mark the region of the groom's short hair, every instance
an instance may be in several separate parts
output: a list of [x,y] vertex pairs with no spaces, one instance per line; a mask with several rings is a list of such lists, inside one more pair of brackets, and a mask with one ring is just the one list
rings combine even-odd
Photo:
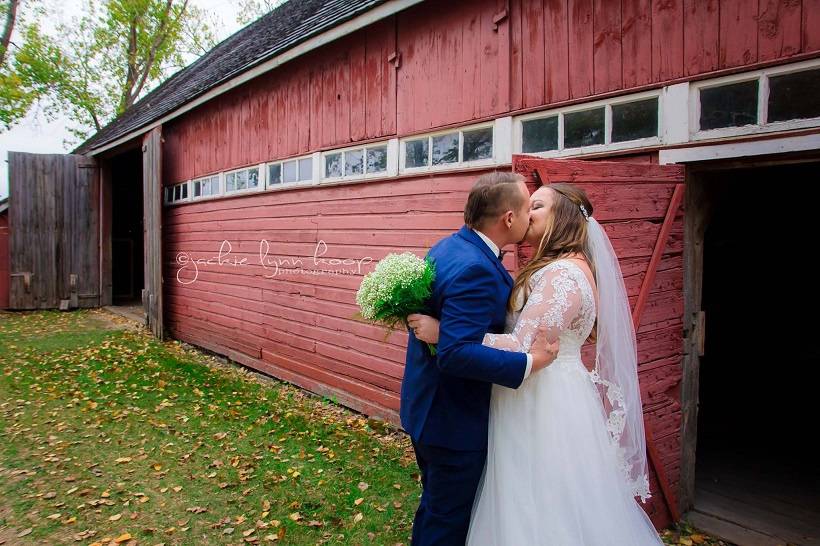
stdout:
[[525,199],[518,187],[518,183],[525,180],[521,175],[510,172],[495,171],[480,176],[471,189],[464,211],[464,221],[467,226],[473,229],[479,229],[488,220],[495,219],[508,210],[517,210],[522,207]]

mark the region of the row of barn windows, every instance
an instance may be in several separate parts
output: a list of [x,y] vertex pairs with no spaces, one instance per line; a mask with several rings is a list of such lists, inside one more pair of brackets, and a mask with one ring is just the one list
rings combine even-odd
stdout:
[[[659,90],[577,106],[518,116],[513,124],[504,124],[502,120],[384,142],[328,151],[212,175],[166,187],[165,202],[172,203],[303,184],[388,177],[398,174],[509,162],[509,158],[497,153],[500,141],[513,139],[512,150],[548,156],[557,154],[644,146],[663,143],[662,113],[664,93]],[[776,129],[781,124],[800,120],[813,125],[820,123],[820,69],[817,62],[799,63],[798,69],[777,68],[691,84],[688,110],[692,118],[690,139],[736,134],[762,128]],[[677,108],[676,104],[668,103],[665,108]]]

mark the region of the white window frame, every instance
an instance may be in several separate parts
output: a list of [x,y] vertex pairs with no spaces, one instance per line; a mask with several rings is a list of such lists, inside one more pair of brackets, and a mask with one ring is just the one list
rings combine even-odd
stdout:
[[[382,141],[368,144],[330,150],[321,152],[321,171],[320,173],[322,182],[333,182],[359,180],[390,177],[391,168],[391,158],[393,154],[390,141]],[[386,170],[370,173],[366,172],[367,164],[367,149],[386,147]],[[358,151],[360,149],[364,155],[364,173],[357,175],[345,175],[345,153],[351,151]],[[325,167],[326,157],[334,154],[342,154],[342,175],[337,177],[327,177]]]
[[[220,187],[221,191],[221,196],[228,197],[237,195],[241,195],[263,191],[266,185],[266,168],[264,163],[245,166],[237,169],[228,170],[221,173]],[[247,187],[243,189],[228,191],[227,188],[227,177],[229,174],[238,173],[244,171],[248,171],[255,168],[259,170],[259,175],[257,187],[253,188]]]
[[[820,58],[806,61],[784,65],[691,83],[689,100],[691,105],[689,122],[691,129],[691,140],[702,140],[761,133],[792,130],[820,126],[820,117],[772,122],[768,123],[769,77],[815,69],[820,69]],[[700,130],[700,116],[701,112],[700,95],[700,90],[709,88],[720,87],[725,85],[758,80],[757,123],[736,127],[729,127],[706,130]]]
[[[223,197],[225,195],[224,188],[224,173],[220,172],[212,173],[212,174],[196,178],[189,181],[189,194],[192,201],[209,200],[215,198]],[[218,187],[218,191],[207,196],[194,196],[194,192],[195,184],[215,177],[217,178]]]
[[[518,153],[523,153],[523,123],[532,120],[558,116],[558,149],[539,152],[526,152],[526,154],[539,157],[546,157],[579,156],[587,154],[647,147],[659,145],[663,143],[665,96],[663,88],[647,91],[559,108],[521,115],[514,118],[513,140],[513,149]],[[612,142],[612,106],[645,100],[656,97],[658,101],[657,130],[657,136],[617,142]],[[564,144],[564,115],[571,113],[597,109],[604,106],[604,143],[580,147],[566,148]]]
[[[264,188],[266,191],[314,184],[317,179],[317,161],[316,157],[318,153],[296,156],[274,161],[270,161],[264,164],[265,178],[265,183]],[[292,182],[284,182],[284,163],[294,162],[295,161],[297,165],[297,180]],[[311,178],[304,180],[299,180],[301,174],[299,165],[301,161],[310,158],[312,171]],[[269,166],[280,164],[280,175],[282,182],[273,185],[269,179]]]
[[[400,139],[399,144],[399,174],[405,174],[444,171],[472,167],[489,166],[497,164],[499,159],[498,120],[491,121],[412,136]],[[493,152],[491,158],[468,161],[463,161],[464,147],[464,132],[486,128],[493,128]],[[432,138],[458,132],[458,145],[459,153],[457,162],[438,165],[432,165]],[[428,144],[428,156],[427,165],[419,167],[406,167],[406,143],[412,141],[419,140],[427,138]]]
[[[165,205],[175,205],[184,203],[192,201],[192,187],[189,181],[183,182],[163,187],[163,200]],[[182,198],[174,200],[173,197],[173,193],[176,187],[182,187],[187,186],[187,197]],[[171,199],[167,199],[166,189],[171,187],[171,192],[172,194]]]

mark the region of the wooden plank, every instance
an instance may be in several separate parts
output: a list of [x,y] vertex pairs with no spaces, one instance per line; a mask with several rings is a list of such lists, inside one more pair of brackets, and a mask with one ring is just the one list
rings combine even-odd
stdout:
[[758,31],[757,26],[758,0],[722,0],[720,6],[720,33],[719,68],[728,68],[750,64],[757,62],[757,47]]
[[802,7],[801,2],[786,0],[759,0],[758,27],[758,60],[762,62],[790,56],[799,53],[801,49],[801,27]]
[[142,155],[143,167],[144,270],[145,289],[143,291],[143,303],[149,327],[154,335],[162,341],[165,335],[163,325],[163,296],[162,273],[163,246],[162,239],[162,180],[161,175],[162,153],[162,137],[161,126],[149,131],[143,138]]
[[569,0],[569,18],[568,22],[569,40],[569,66],[573,68],[569,73],[569,84],[570,98],[580,98],[592,95],[594,91],[594,65],[593,50],[594,46],[593,11],[592,0]]
[[549,80],[546,70],[549,56],[545,55],[545,49],[549,47],[545,42],[545,10],[541,0],[521,0],[521,30],[523,34],[521,38],[521,62],[526,69],[522,74],[521,84],[523,101],[522,107],[526,108],[543,105],[545,101],[545,87]]
[[510,22],[510,110],[517,110],[523,108],[523,89],[524,85],[523,76],[523,63],[524,47],[523,24],[522,15],[523,5],[528,0],[510,0],[509,16]]
[[820,0],[802,0],[802,52],[806,53],[820,50]]
[[677,78],[683,75],[684,40],[683,21],[683,0],[668,0],[664,2],[652,2],[652,61],[653,81],[660,82]]
[[375,104],[367,103],[367,96],[365,92],[366,76],[365,72],[368,68],[365,63],[366,59],[366,43],[364,37],[360,33],[350,49],[350,86],[351,90],[350,101],[350,140],[354,142],[366,139],[366,110],[375,107],[380,111],[381,96],[375,97],[379,101]]
[[636,87],[651,83],[652,79],[652,19],[651,0],[622,0],[622,58],[623,66],[622,75],[624,88]]
[[603,0],[594,0],[593,5],[593,72],[594,90],[596,94],[623,88],[622,72],[623,66],[621,32],[622,24],[620,3]]
[[544,76],[546,80],[544,102],[548,104],[570,98],[570,70],[569,49],[570,45],[569,28],[569,12],[566,0],[544,0],[544,43],[545,71]]
[[718,69],[719,51],[720,21],[720,0],[684,0],[684,15],[686,27],[686,38],[684,44],[684,69],[686,75],[694,75],[712,71]]

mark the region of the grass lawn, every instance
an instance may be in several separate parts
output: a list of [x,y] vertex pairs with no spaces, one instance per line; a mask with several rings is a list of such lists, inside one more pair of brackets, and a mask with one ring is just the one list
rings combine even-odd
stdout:
[[[260,377],[175,342],[160,343],[126,321],[99,310],[0,314],[0,544],[245,544],[278,542],[282,544],[407,544],[421,486],[408,438],[399,431],[286,384]],[[719,544],[707,538],[675,531],[664,536],[669,544]]]

